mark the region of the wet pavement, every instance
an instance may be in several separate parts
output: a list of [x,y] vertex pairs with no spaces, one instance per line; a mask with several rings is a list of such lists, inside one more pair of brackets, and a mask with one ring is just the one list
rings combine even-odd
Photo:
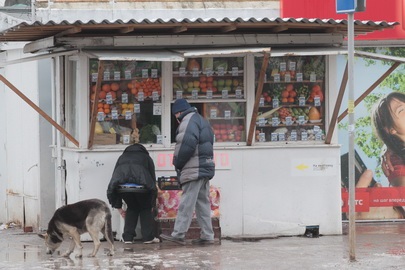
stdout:
[[[189,243],[185,246],[181,246],[167,242],[146,245],[142,243],[126,244],[119,242],[115,242],[116,254],[112,257],[106,256],[107,242],[103,242],[98,254],[95,258],[85,257],[92,251],[92,242],[84,242],[83,259],[75,258],[73,253],[69,258],[64,258],[57,254],[51,255],[45,254],[45,247],[42,239],[38,237],[36,233],[24,233],[22,229],[17,227],[0,230],[0,269],[130,269],[173,269],[177,270],[200,269],[248,269],[252,270],[261,269],[394,269],[405,269],[405,222],[381,222],[379,223],[360,223],[356,225],[356,261],[350,262],[349,258],[348,223],[343,224],[344,235],[328,236],[321,236],[317,238],[309,238],[304,236],[282,237],[267,239],[222,239],[221,243],[210,246],[193,246]],[[68,242],[65,242],[59,250],[60,254],[67,249]]]

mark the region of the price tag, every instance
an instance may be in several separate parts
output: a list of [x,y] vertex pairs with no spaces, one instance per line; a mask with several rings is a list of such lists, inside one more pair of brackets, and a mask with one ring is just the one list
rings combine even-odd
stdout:
[[163,135],[156,135],[157,140],[156,143],[158,144],[162,144],[163,142]]
[[308,135],[307,131],[302,131],[301,134],[301,140],[303,141],[307,141],[308,139]]
[[199,91],[198,89],[193,89],[192,92],[191,98],[194,99],[198,99],[198,95]]
[[276,133],[271,133],[271,141],[278,141],[278,134]]
[[153,91],[152,94],[152,100],[154,101],[158,101],[159,100],[159,96],[157,91]]
[[118,120],[118,113],[117,109],[113,109],[112,111],[111,109],[111,118],[114,120]]
[[278,140],[281,141],[285,141],[285,133],[279,133],[278,136]]
[[258,126],[263,126],[267,123],[266,122],[265,118],[259,118],[258,122]]
[[228,97],[228,90],[227,89],[223,89],[222,92],[222,99],[227,99]]
[[265,142],[266,141],[265,138],[265,133],[261,132],[260,134],[259,132],[259,142]]
[[320,97],[319,96],[315,96],[314,99],[314,106],[321,106]]
[[144,92],[138,92],[138,96],[137,97],[138,101],[144,101],[145,96],[144,98]]
[[287,67],[286,63],[287,62],[280,62],[280,71],[286,71],[286,65]]
[[208,99],[212,99],[213,95],[213,91],[210,89],[208,89],[206,93],[206,98]]
[[103,80],[110,80],[110,72],[109,71],[105,71],[103,74]]
[[294,71],[296,70],[296,62],[289,62],[289,70]]
[[148,70],[149,69],[142,69],[142,78],[148,78],[149,77]]
[[129,144],[130,142],[130,135],[123,135],[123,144]]
[[279,106],[279,102],[278,98],[274,98],[272,101],[273,108],[278,108]]
[[157,78],[158,76],[158,70],[156,69],[151,69],[151,77],[153,78]]
[[185,67],[180,67],[179,70],[179,76],[182,77],[186,76],[186,72]]
[[263,107],[264,105],[264,97],[261,97],[259,101],[259,107]]
[[319,133],[321,131],[320,127],[315,125],[313,129],[314,131],[314,133]]
[[301,96],[298,98],[299,104],[299,106],[305,106],[306,100],[307,99],[303,96]]
[[213,74],[213,72],[211,68],[206,68],[205,71],[206,76],[212,76]]
[[232,67],[232,76],[238,76],[239,74],[238,67]]
[[321,141],[322,139],[322,132],[319,132],[315,134],[315,140],[317,141]]
[[162,113],[162,103],[153,103],[153,115],[161,115]]
[[177,91],[176,92],[176,99],[182,99],[183,95],[183,91],[179,91],[181,90]]
[[121,72],[119,71],[114,71],[114,80],[120,80],[121,78]]
[[125,92],[124,92],[121,97],[121,102],[125,104],[129,103],[128,102],[128,94]]
[[105,116],[104,112],[98,112],[97,117],[97,121],[101,122],[104,121],[105,117]]
[[298,115],[298,124],[301,125],[305,124],[305,116],[304,115],[300,115],[299,117]]
[[297,141],[297,132],[294,130],[295,131],[291,131],[290,140],[293,141]]
[[199,77],[199,69],[195,67],[192,69],[192,77]]
[[217,109],[211,109],[210,112],[210,118],[217,118]]
[[291,126],[293,124],[292,117],[291,116],[287,116],[285,119],[286,123],[287,126]]
[[225,110],[224,113],[224,118],[226,119],[230,119],[231,117],[231,111],[229,110]]
[[272,126],[278,126],[280,123],[280,121],[278,117],[272,117]]
[[132,78],[131,70],[125,70],[125,76],[124,74],[125,78],[126,80],[127,78],[127,80]]
[[235,91],[235,96],[238,100],[239,99],[243,98],[242,89],[241,88],[237,88]]
[[301,73],[296,73],[296,78],[297,82],[302,82],[303,80],[303,74]]
[[274,82],[280,82],[280,74],[278,73],[273,75],[275,76],[272,78],[274,78]]
[[315,72],[311,72],[310,77],[310,82],[316,82],[316,76]]
[[110,91],[108,94],[107,92],[106,99],[106,103],[108,104],[112,104],[113,102],[112,96]]
[[91,78],[92,78],[92,82],[96,82],[98,77],[98,73],[92,73]]
[[132,118],[132,112],[128,110],[125,112],[125,120],[131,120]]
[[286,71],[284,79],[286,83],[287,82],[291,82],[291,75],[288,71],[287,73]]
[[140,113],[141,111],[140,106],[141,105],[137,103],[135,104],[134,105],[134,113]]
[[217,72],[218,76],[224,76],[225,73],[224,68],[225,67],[218,67]]

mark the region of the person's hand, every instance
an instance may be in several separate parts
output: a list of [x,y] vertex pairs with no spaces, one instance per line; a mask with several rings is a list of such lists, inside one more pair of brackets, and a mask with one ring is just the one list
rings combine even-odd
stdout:
[[[357,180],[356,188],[368,188],[370,185],[373,179],[373,174],[372,170],[368,169],[366,170],[365,170],[359,178],[358,182]],[[381,187],[381,185],[380,183],[376,183],[373,187]]]
[[391,155],[393,154],[391,150],[387,149],[383,155],[381,157],[381,166],[384,174],[387,178],[391,173],[393,170],[394,172],[394,168],[391,162]]
[[126,211],[121,208],[119,208],[118,211],[123,218],[125,218],[126,214]]

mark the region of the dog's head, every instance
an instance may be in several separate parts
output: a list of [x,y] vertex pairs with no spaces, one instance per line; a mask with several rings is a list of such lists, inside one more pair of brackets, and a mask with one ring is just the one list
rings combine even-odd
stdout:
[[58,249],[62,242],[62,241],[57,235],[45,233],[43,234],[38,234],[39,237],[44,239],[46,247],[47,247],[46,254],[52,254]]

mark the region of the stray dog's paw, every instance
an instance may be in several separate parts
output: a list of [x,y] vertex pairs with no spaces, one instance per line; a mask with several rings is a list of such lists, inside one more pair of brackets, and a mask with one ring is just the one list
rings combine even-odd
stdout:
[[75,258],[82,258],[83,257],[82,254],[77,254],[76,253]]
[[106,255],[109,256],[113,256],[114,255],[114,251],[108,251]]
[[88,254],[87,257],[91,258],[96,256],[94,255],[96,254],[90,253],[92,254]]
[[69,257],[71,253],[72,252],[68,251],[64,253],[60,256],[65,257]]

